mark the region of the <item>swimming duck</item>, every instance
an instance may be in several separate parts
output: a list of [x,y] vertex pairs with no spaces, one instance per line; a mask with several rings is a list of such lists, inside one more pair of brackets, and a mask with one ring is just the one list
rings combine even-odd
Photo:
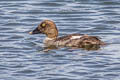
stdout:
[[85,47],[89,48],[98,46],[106,44],[102,41],[100,40],[99,39],[99,38],[95,36],[91,36],[79,34],[72,34],[60,37],[58,37],[58,30],[55,24],[52,20],[45,20],[41,22],[36,29],[35,29],[31,32],[28,33],[31,34],[40,34],[38,33],[43,34],[47,35],[46,36],[45,41],[44,39],[44,44],[48,46],[50,45],[59,46],[72,47],[83,48],[87,48]]

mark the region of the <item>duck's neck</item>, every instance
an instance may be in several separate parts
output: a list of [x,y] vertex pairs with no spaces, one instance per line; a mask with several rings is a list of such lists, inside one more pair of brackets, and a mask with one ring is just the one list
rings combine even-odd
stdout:
[[52,29],[48,29],[50,30],[46,32],[47,39],[52,39],[50,40],[54,39],[57,39],[58,35],[58,31],[56,27]]
[[53,41],[57,39],[58,35],[58,33],[56,34],[50,34],[46,35],[46,37],[44,41],[44,42]]
[[43,42],[46,44],[50,44],[54,42],[57,38],[52,38],[46,37]]
[[59,34],[55,35],[56,34],[52,35],[48,35],[47,34],[46,39],[51,40],[53,40],[57,39],[58,35]]

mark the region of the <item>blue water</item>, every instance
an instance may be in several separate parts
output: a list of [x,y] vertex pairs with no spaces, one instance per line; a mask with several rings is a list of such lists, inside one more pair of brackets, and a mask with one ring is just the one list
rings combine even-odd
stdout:
[[[120,0],[0,0],[0,80],[120,80]],[[69,34],[74,33],[78,33],[92,35],[101,37],[101,41],[102,40],[108,44],[100,48],[99,50],[89,51],[81,49],[72,49],[64,48],[54,49],[47,52],[42,51],[44,45],[42,41],[45,36],[43,35],[29,35],[28,32],[36,28],[41,21],[46,19],[53,20],[56,24],[59,30],[60,36]]]

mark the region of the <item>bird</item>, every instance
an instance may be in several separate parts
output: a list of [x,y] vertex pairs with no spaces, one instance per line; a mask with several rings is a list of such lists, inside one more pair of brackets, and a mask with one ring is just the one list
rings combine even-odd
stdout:
[[44,20],[38,25],[39,26],[32,31],[28,33],[31,34],[45,34],[46,36],[46,37],[43,42],[46,46],[53,46],[60,47],[60,46],[64,47],[68,47],[81,48],[88,49],[86,50],[96,49],[100,48],[101,45],[105,45],[106,44],[97,37],[95,36],[90,36],[86,34],[78,34],[80,33],[76,34],[71,34],[59,37],[58,34],[59,36],[58,30],[55,23],[53,22],[55,21],[49,20]]

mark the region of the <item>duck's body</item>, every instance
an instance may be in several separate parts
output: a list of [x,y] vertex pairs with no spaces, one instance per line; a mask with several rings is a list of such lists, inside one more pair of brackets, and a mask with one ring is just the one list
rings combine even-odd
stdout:
[[71,47],[77,47],[82,48],[87,45],[103,45],[104,43],[97,38],[97,37],[85,35],[75,34],[71,34],[69,35],[68,35],[56,38],[57,39],[46,38],[44,41],[45,44],[48,45],[62,46]]
[[[46,45],[55,45],[55,46],[70,46],[71,45],[71,46],[75,46],[74,43],[75,43],[75,41],[76,41],[82,37],[80,34],[70,34],[70,35],[66,35],[66,36],[59,37],[55,39],[47,38],[44,40],[44,42]],[[74,41],[74,40],[76,40]],[[78,46],[76,45],[76,46]]]
[[46,37],[44,41],[45,45],[49,46],[50,45],[60,46],[73,47],[84,48],[86,46],[100,45],[104,45],[104,42],[103,42],[96,37],[95,36],[91,36],[78,34],[72,34],[60,37],[58,37],[58,31],[54,22],[49,20],[46,20],[42,22],[36,29],[31,32],[30,33],[30,34],[34,34],[41,33],[46,34],[47,37]]

